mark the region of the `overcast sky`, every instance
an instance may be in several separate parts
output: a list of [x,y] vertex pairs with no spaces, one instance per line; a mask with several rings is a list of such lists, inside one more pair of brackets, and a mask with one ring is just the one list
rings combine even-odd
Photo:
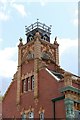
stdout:
[[17,68],[17,46],[19,42],[19,38],[22,37],[24,41],[24,43],[26,43],[25,28],[26,24],[28,26],[33,23],[37,21],[37,17],[38,18],[40,22],[44,23],[49,26],[52,25],[51,43],[55,42],[54,41],[55,36],[57,36],[57,40],[60,45],[59,48],[60,54],[59,52],[60,62],[60,66],[64,69],[73,73],[77,75],[78,73],[78,3],[76,0],[72,0],[69,2],[64,2],[57,0],[57,2],[55,2],[55,0],[36,0],[32,2],[32,0],[8,0],[0,0],[0,90],[2,95],[8,87],[10,83],[14,73],[16,72]]

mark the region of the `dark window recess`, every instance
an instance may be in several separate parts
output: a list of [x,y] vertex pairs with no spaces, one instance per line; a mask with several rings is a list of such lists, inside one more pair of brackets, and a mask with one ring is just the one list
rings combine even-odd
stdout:
[[46,34],[43,36],[43,40],[50,42],[50,39]]
[[44,120],[44,113],[42,111],[40,114],[40,120]]
[[32,76],[31,78],[31,91],[32,89]]
[[31,90],[34,90],[34,76],[31,76]]
[[24,80],[22,80],[22,94],[24,91]]
[[30,76],[32,77],[29,77],[25,79],[22,80],[22,93],[30,90],[34,90],[34,76]]
[[28,79],[26,79],[26,91],[28,91]]
[[27,42],[31,41],[32,39],[33,41],[33,34],[29,34],[27,38]]
[[22,93],[28,91],[28,83],[27,79],[23,79],[25,80],[22,80]]
[[34,54],[29,52],[27,56],[28,61],[29,60],[34,58]]
[[49,55],[45,52],[43,52],[42,55],[42,59],[47,60],[49,60]]
[[28,84],[28,92],[31,88],[30,87],[30,81],[31,83],[30,78],[31,77],[27,78]]
[[25,113],[23,113],[21,117],[22,117],[22,120],[26,120],[26,118],[27,118]]
[[33,112],[29,112],[29,116],[28,114],[29,118],[34,118],[34,113]]

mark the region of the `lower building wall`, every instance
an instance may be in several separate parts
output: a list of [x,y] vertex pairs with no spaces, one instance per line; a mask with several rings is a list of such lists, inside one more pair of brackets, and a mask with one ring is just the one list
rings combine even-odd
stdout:
[[7,94],[5,96],[2,102],[2,117],[5,118],[10,118],[14,117],[14,114],[17,118],[19,115],[19,114],[16,108],[16,88],[17,84],[16,86],[17,81],[13,81],[13,82],[9,89]]
[[[40,99],[41,105],[43,105],[45,109],[45,117],[48,118],[53,118],[53,104],[51,100],[54,98],[55,98],[59,97],[63,95],[60,91],[59,84],[59,82],[45,70],[41,70],[43,71],[40,71],[39,76],[40,76],[39,83],[39,94],[41,97],[40,96],[41,101]],[[54,104],[56,104],[55,108],[56,106],[55,110],[56,108],[56,118],[65,118],[65,112],[64,99],[63,101],[59,101]],[[59,110],[61,107],[62,109],[59,111]]]
[[[29,91],[25,93],[22,93],[20,99],[21,97],[20,107],[21,108],[17,109],[16,100],[16,90],[17,92],[16,85],[17,87],[16,83],[18,82],[14,81],[9,90],[7,94],[3,100],[2,106],[3,118],[13,118],[15,116],[16,118],[20,118],[21,117],[21,113],[24,108],[27,112],[31,109],[29,108],[32,107],[34,112],[34,116],[35,118],[39,118],[39,113],[41,108],[42,108],[44,112],[45,118],[53,118],[53,104],[51,100],[53,99],[51,98],[55,98],[61,96],[62,96],[62,95],[59,90],[58,85],[59,83],[49,74],[48,74],[46,70],[41,70],[39,73],[39,82],[38,80],[39,84],[39,96],[38,100],[36,99],[35,101],[34,96],[34,91]],[[64,118],[65,116],[65,114],[64,101],[58,101],[60,102],[56,102],[56,111],[55,113],[57,118]]]
[[56,101],[55,104],[55,118],[66,118],[66,112],[64,102],[64,100],[58,100],[60,101]]

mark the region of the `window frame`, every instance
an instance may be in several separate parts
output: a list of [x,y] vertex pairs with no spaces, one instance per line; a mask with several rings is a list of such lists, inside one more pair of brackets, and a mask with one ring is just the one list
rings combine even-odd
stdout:
[[39,115],[40,120],[44,120],[44,112],[41,112]]
[[[31,111],[28,113],[28,118],[31,119],[35,118],[34,117],[34,113],[35,112]],[[31,117],[30,115],[31,112]]]

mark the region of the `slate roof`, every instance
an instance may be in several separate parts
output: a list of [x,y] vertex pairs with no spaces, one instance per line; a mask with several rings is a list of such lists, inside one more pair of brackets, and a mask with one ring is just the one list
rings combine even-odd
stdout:
[[54,71],[50,70],[52,74],[54,74],[57,78],[61,79],[64,78],[62,74]]

